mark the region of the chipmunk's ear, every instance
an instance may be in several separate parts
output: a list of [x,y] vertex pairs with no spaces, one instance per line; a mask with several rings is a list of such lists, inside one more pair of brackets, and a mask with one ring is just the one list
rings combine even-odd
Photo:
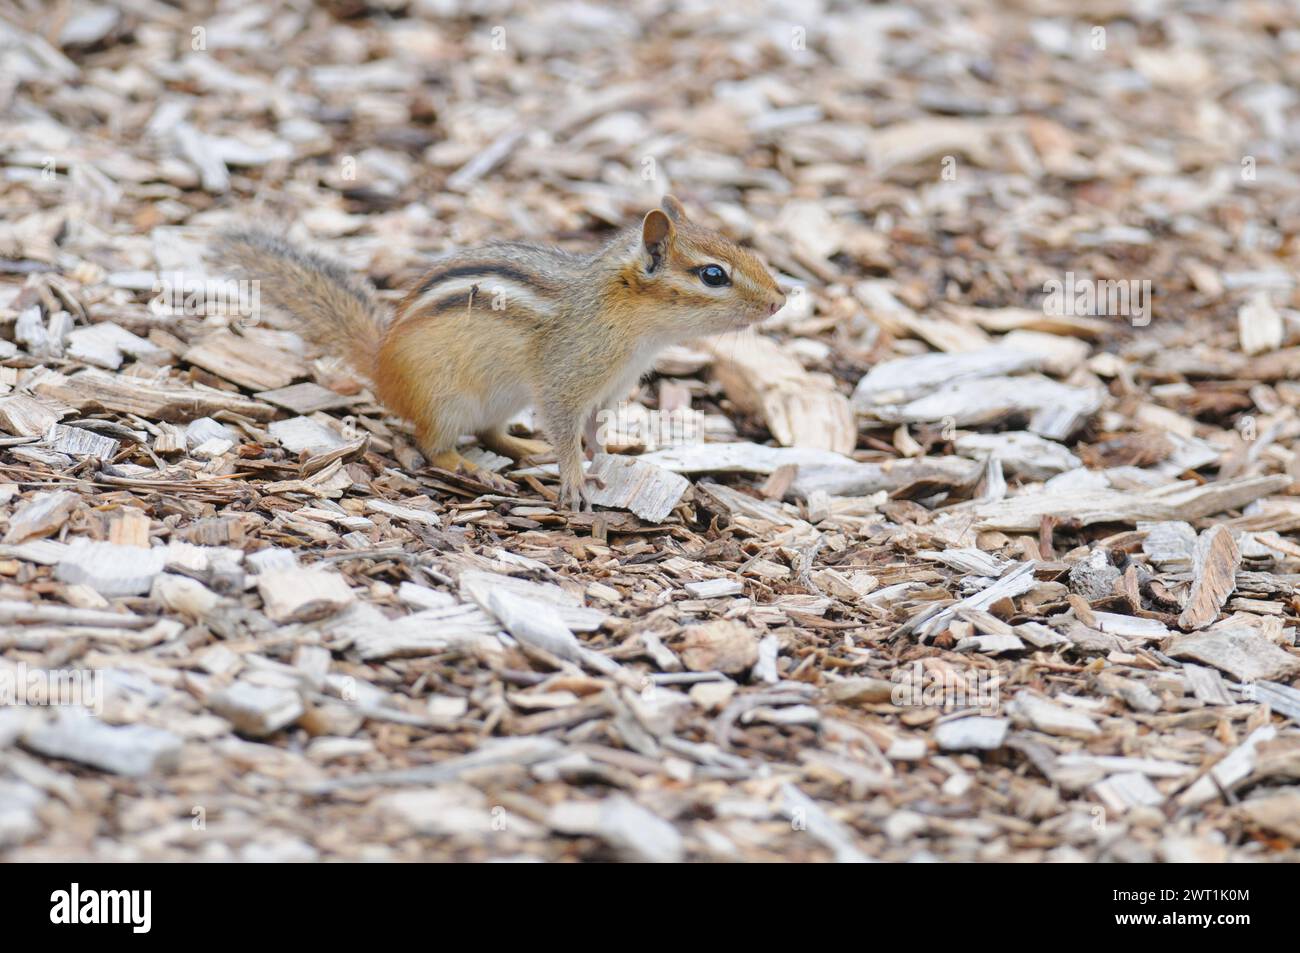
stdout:
[[674,196],[670,194],[665,194],[661,200],[661,208],[669,217],[674,223],[681,224],[687,222],[687,217],[685,209],[681,202]]
[[675,227],[667,214],[659,209],[653,209],[644,216],[642,228],[643,250],[647,257],[648,271],[653,272],[659,267],[675,236]]

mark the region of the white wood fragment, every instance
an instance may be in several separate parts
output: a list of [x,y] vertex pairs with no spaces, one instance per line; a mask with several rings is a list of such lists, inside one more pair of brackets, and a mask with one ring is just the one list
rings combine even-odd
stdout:
[[82,500],[78,495],[69,491],[55,491],[38,494],[19,506],[13,513],[3,540],[5,544],[20,543],[33,538],[50,535],[60,528]]
[[1006,635],[982,635],[970,636],[962,639],[954,646],[954,651],[961,652],[973,651],[988,655],[995,655],[1015,651],[1023,651],[1025,647],[1024,643],[1016,635],[1008,634]]
[[296,454],[306,451],[317,453],[332,450],[344,444],[344,439],[334,431],[310,418],[300,416],[283,420],[272,421],[268,427],[269,433],[289,452]]
[[351,638],[353,649],[361,659],[368,661],[392,658],[416,657],[451,652],[487,659],[499,657],[503,650],[495,634],[500,630],[497,622],[475,605],[455,605],[429,608],[398,619],[387,619],[371,607],[358,604],[336,618],[333,628]]
[[1155,523],[1137,523],[1137,529],[1146,533],[1141,547],[1153,566],[1166,570],[1190,569],[1197,538],[1196,530],[1188,523],[1181,520]]
[[743,584],[738,580],[726,578],[720,578],[687,583],[683,587],[689,594],[695,598],[703,599],[718,598],[742,594],[744,589]]
[[934,740],[941,750],[950,751],[979,750],[995,750],[1003,746],[1009,727],[1009,721],[1005,718],[978,716],[971,716],[943,722],[934,729]]
[[148,592],[157,576],[164,570],[166,553],[162,547],[145,548],[108,542],[77,539],[71,543],[55,570],[55,577],[64,582],[86,585],[105,596],[135,595]]
[[1271,725],[1264,725],[1255,729],[1244,741],[1216,763],[1213,768],[1179,795],[1176,800],[1181,807],[1188,808],[1195,807],[1222,796],[1221,791],[1230,790],[1238,783],[1248,777],[1254,769],[1257,757],[1256,748],[1261,742],[1272,740],[1277,734],[1277,729]]
[[0,396],[0,430],[19,436],[41,436],[48,432],[60,419],[62,415],[50,402],[42,401],[26,394],[19,393]]
[[1082,712],[1068,708],[1026,691],[1020,691],[1007,706],[1007,713],[1018,723],[1048,734],[1086,739],[1099,735],[1100,730],[1092,719]]
[[599,837],[634,861],[674,863],[683,859],[685,849],[682,837],[672,825],[621,793],[596,801],[568,801],[555,805],[547,815],[547,826],[564,833]]
[[857,845],[852,831],[845,825],[834,819],[815,801],[788,781],[781,786],[781,814],[796,824],[796,829],[805,830],[833,852],[836,862],[843,863],[866,863],[872,860]]
[[198,581],[189,577],[170,573],[162,573],[154,579],[150,596],[165,607],[180,614],[190,620],[198,620],[214,610],[220,603],[220,597]]
[[365,505],[367,512],[383,514],[403,521],[418,523],[432,527],[437,527],[441,525],[441,519],[438,514],[430,510],[393,503],[385,500],[375,498],[365,500]]
[[1195,519],[1233,509],[1239,509],[1258,499],[1283,490],[1289,483],[1284,475],[1223,480],[1198,486],[1185,481],[1142,492],[1101,491],[1022,494],[994,503],[972,507],[976,530],[997,529],[1007,531],[1036,532],[1045,516],[1076,520],[1083,525],[1106,522],[1133,523],[1140,521]]
[[1249,356],[1277,350],[1282,344],[1284,336],[1284,327],[1281,315],[1273,305],[1266,290],[1259,290],[1238,310],[1238,322],[1241,350]]
[[130,777],[138,777],[172,771],[177,766],[182,748],[182,739],[169,731],[140,724],[111,726],[86,713],[75,710],[67,710],[29,726],[22,736],[23,746],[49,757],[77,761],[108,772]]
[[1206,704],[1219,705],[1233,705],[1233,699],[1229,694],[1220,674],[1216,669],[1187,662],[1181,669],[1184,679],[1195,697]]
[[1144,774],[1135,772],[1115,774],[1092,785],[1092,789],[1105,806],[1115,813],[1123,813],[1134,807],[1141,806],[1155,806],[1163,803],[1165,798]]
[[1226,624],[1214,629],[1181,635],[1174,638],[1165,650],[1172,658],[1189,658],[1212,666],[1232,676],[1239,681],[1277,680],[1300,671],[1300,658],[1278,647],[1257,629]]
[[597,454],[588,470],[588,475],[593,475],[603,481],[604,486],[592,485],[588,491],[591,502],[599,505],[630,510],[638,517],[652,523],[658,523],[667,518],[690,485],[689,481],[677,474],[636,457],[606,454]]
[[312,568],[262,570],[257,577],[257,586],[264,602],[266,615],[275,622],[311,621],[333,614],[354,600],[355,594],[343,576],[336,571]]
[[968,380],[977,380],[1038,369],[1042,366],[1042,356],[1001,346],[991,346],[983,349],[953,354],[932,353],[889,360],[877,364],[858,382],[853,395],[853,405],[860,411],[867,411],[879,404],[909,401],[953,384]]
[[[775,635],[767,635],[760,640],[758,646],[758,657],[751,672],[754,681],[769,684],[777,684],[780,680],[777,664],[779,649],[779,641]],[[819,716],[814,708],[813,713]]]
[[1045,480],[1055,475],[1081,466],[1081,461],[1062,444],[1027,431],[1011,431],[996,433],[962,433],[955,438],[954,447],[957,453],[976,459],[994,458],[1000,461],[1007,475],[1018,475],[1035,480]]
[[91,457],[99,459],[111,459],[116,455],[120,445],[119,441],[82,427],[70,427],[55,423],[44,435],[43,444],[52,450],[75,457]]
[[461,573],[459,581],[461,595],[490,611],[489,596],[493,591],[502,590],[512,592],[525,598],[539,601],[552,605],[557,611],[564,625],[573,632],[589,632],[598,630],[609,616],[604,610],[583,606],[581,598],[552,583],[539,583],[502,574],[478,571]]
[[1035,584],[1034,574],[1035,562],[1023,562],[1013,566],[1000,578],[982,590],[961,600],[933,615],[923,619],[916,617],[901,628],[904,633],[915,631],[922,641],[943,631],[961,611],[969,609],[983,610],[1003,599],[1016,597],[1029,591]]
[[562,620],[556,608],[544,602],[527,598],[506,590],[498,589],[489,593],[487,601],[489,610],[512,636],[527,644],[536,646],[557,657],[577,663],[583,662],[583,648]]
[[229,721],[239,733],[255,738],[264,738],[297,720],[303,714],[304,708],[298,692],[291,689],[259,685],[240,680],[208,697],[207,704],[217,714]]

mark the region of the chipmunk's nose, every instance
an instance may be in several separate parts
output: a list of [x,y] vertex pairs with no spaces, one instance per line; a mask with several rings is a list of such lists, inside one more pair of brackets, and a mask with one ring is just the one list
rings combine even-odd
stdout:
[[775,296],[771,299],[769,306],[769,315],[773,315],[783,307],[786,302],[786,296],[778,291]]

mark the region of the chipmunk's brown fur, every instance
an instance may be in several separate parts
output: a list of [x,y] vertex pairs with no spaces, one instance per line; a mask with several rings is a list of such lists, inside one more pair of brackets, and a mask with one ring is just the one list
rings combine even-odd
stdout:
[[307,336],[350,361],[373,381],[379,400],[415,424],[419,446],[436,466],[473,469],[454,449],[459,435],[473,432],[486,446],[517,459],[550,451],[548,445],[507,435],[507,419],[531,403],[539,408],[561,470],[561,503],[576,507],[585,499],[581,447],[584,424],[592,441],[594,412],[624,396],[665,345],[748,325],[775,312],[786,300],[759,259],[718,233],[689,222],[678,200],[666,195],[663,204],[590,257],[544,247],[504,242],[439,258],[401,303],[389,322],[370,294],[338,265],[259,232],[231,232],[221,237],[218,253],[246,277],[260,279],[262,299],[298,317]]

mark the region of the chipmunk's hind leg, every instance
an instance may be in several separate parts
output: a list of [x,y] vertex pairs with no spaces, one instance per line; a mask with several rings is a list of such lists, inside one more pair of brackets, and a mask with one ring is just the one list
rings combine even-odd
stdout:
[[506,456],[518,462],[530,457],[536,457],[553,454],[553,450],[550,444],[544,441],[516,437],[508,433],[503,425],[480,432],[477,436],[483,446],[493,451]]
[[416,441],[421,451],[431,465],[448,470],[468,470],[472,465],[455,450],[456,435],[433,419],[427,419],[416,422]]
[[416,422],[417,444],[431,466],[450,471],[464,473],[493,486],[504,488],[505,482],[495,474],[466,459],[454,448],[457,437],[455,426],[448,426],[447,422],[431,418]]

